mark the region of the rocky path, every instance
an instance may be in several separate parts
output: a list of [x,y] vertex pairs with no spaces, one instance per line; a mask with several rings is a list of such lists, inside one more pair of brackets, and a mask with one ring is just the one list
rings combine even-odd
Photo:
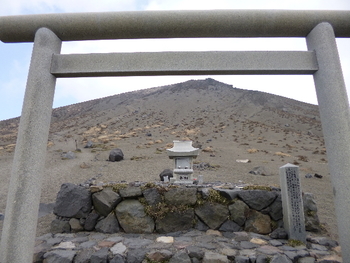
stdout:
[[191,263],[201,262],[210,263],[232,262],[241,263],[262,263],[266,262],[277,263],[311,263],[316,262],[331,263],[343,262],[339,256],[340,250],[337,242],[324,237],[314,237],[308,236],[306,245],[292,244],[284,239],[273,239],[269,236],[243,232],[222,232],[214,230],[202,231],[194,230],[183,232],[169,233],[165,235],[157,234],[127,234],[123,233],[107,234],[92,232],[82,232],[74,234],[47,234],[37,238],[33,262],[42,262],[51,263],[56,262],[95,263],[99,262],[122,263],[152,262]]

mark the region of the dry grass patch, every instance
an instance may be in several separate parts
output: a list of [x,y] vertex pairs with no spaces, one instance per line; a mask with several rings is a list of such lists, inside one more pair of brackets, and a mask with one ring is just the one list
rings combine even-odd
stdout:
[[291,157],[291,155],[286,153],[280,152],[275,152],[274,155],[284,157]]

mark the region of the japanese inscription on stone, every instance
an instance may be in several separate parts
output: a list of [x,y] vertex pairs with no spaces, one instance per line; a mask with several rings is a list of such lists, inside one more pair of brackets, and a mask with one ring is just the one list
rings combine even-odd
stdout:
[[289,239],[296,239],[305,242],[306,237],[303,207],[302,195],[300,183],[299,172],[298,166],[288,164],[280,168],[281,189],[283,210],[283,214],[284,226],[289,235]]

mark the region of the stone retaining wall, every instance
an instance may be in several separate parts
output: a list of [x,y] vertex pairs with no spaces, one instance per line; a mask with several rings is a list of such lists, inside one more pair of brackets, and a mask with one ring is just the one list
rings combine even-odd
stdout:
[[[234,232],[241,231],[254,232],[260,234],[268,234],[278,228],[283,226],[282,204],[280,190],[276,188],[272,189],[268,187],[264,190],[258,187],[235,187],[224,185],[217,187],[210,185],[172,185],[164,183],[139,183],[125,184],[121,183],[104,186],[84,186],[67,183],[61,186],[54,209],[54,213],[57,217],[51,224],[51,233],[63,233],[85,231],[94,231],[108,233],[124,232],[129,233],[167,233],[186,230],[193,228],[200,230],[216,229],[221,231]],[[319,231],[319,226],[316,204],[311,194],[303,193],[306,231]]]

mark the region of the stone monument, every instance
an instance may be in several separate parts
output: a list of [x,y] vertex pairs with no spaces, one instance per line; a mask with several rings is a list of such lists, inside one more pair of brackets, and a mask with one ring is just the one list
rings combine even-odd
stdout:
[[170,159],[174,159],[174,163],[175,167],[173,171],[174,177],[175,178],[171,178],[171,182],[176,183],[184,183],[193,184],[193,158],[197,157],[199,153],[199,149],[192,146],[192,141],[181,141],[175,140],[173,148],[167,150]]
[[305,219],[304,214],[302,194],[300,183],[299,172],[299,167],[288,163],[280,168],[279,172],[280,172],[281,191],[283,211],[283,215],[284,227],[288,234],[290,239],[298,240],[306,243]]

